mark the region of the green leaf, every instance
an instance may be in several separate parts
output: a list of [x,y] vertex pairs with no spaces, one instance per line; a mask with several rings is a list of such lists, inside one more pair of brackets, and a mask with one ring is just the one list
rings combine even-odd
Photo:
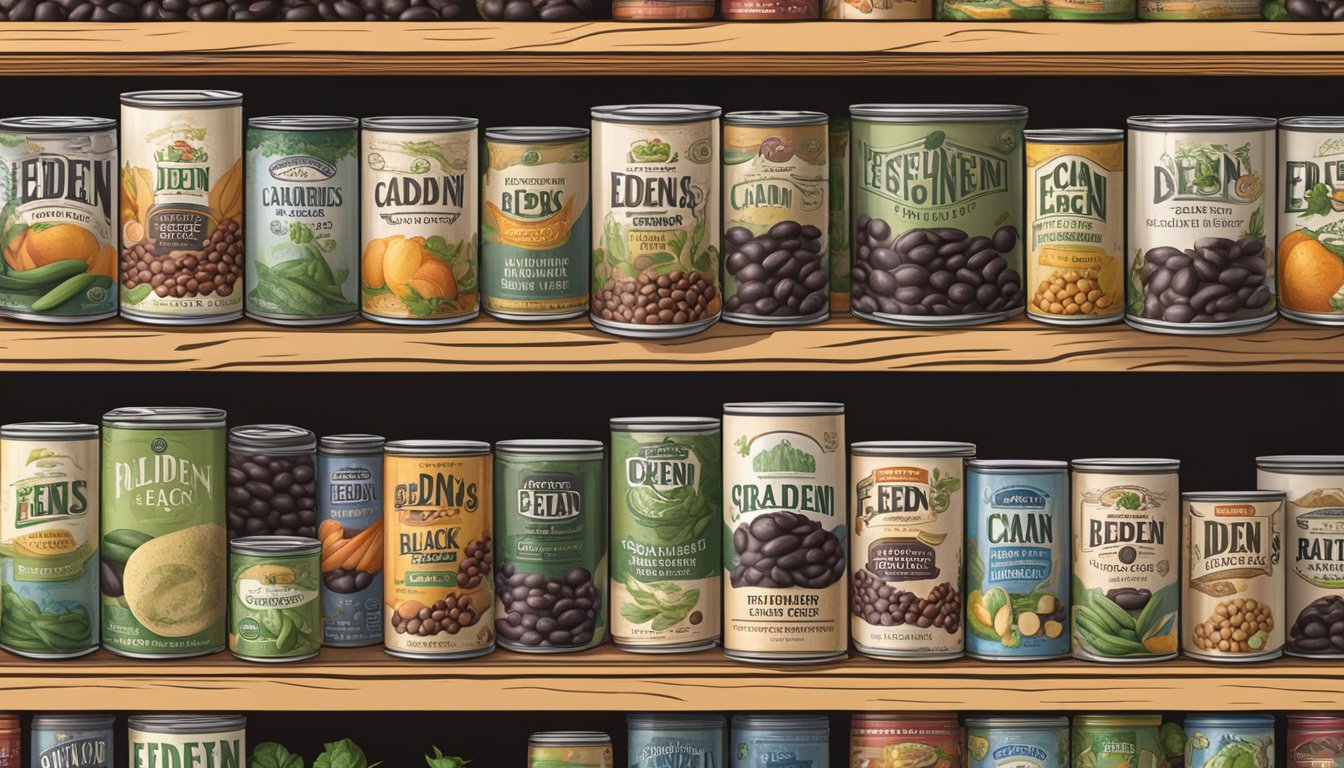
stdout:
[[314,761],[313,768],[374,768],[382,763],[369,764],[362,749],[351,739],[346,738],[335,742],[325,743],[324,750]]
[[304,760],[300,756],[293,754],[284,746],[276,742],[262,742],[254,747],[248,763],[248,768],[304,768]]
[[640,606],[635,604],[624,603],[620,607],[620,615],[632,624],[643,624],[663,614],[659,609]]
[[438,747],[434,745],[432,756],[426,755],[426,762],[429,768],[462,768],[471,762],[461,757],[444,755]]
[[944,143],[946,135],[944,131],[936,130],[926,136],[923,146],[925,150],[934,150],[940,148]]

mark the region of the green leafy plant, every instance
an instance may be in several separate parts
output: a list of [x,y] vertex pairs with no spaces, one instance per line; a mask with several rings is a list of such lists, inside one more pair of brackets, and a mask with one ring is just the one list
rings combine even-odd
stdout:
[[1328,215],[1332,209],[1332,191],[1325,183],[1316,183],[1305,195],[1306,211],[1299,216],[1303,218],[1316,215]]
[[346,738],[335,742],[325,743],[323,752],[314,760],[312,768],[376,768],[382,762],[369,763],[364,752],[353,740]]
[[245,148],[250,152],[256,152],[265,157],[288,156],[309,156],[333,165],[338,165],[340,160],[355,157],[357,140],[355,130],[308,131],[248,130]]
[[1142,498],[1137,492],[1131,491],[1123,491],[1115,503],[1116,507],[1129,510],[1139,510],[1142,506]]
[[930,507],[933,512],[940,513],[946,512],[950,505],[951,495],[961,488],[959,478],[946,474],[942,474],[938,468],[934,468],[931,475],[930,484],[931,497],[930,502]]
[[432,746],[433,754],[425,757],[428,768],[463,768],[473,761],[457,756],[451,756],[443,754],[437,746]]
[[651,623],[651,629],[658,631],[668,629],[685,620],[698,603],[701,593],[699,589],[682,590],[680,586],[672,582],[654,582],[642,585],[632,577],[627,577],[626,587],[634,602],[623,604],[620,610],[622,616],[633,624]]
[[786,472],[816,473],[816,461],[812,455],[800,449],[793,447],[788,440],[784,440],[774,446],[756,455],[752,460],[753,471],[759,473]]
[[350,275],[348,267],[332,271],[324,254],[335,249],[337,245],[330,237],[316,238],[310,226],[299,222],[290,222],[286,240],[267,247],[253,266],[257,276],[256,285],[249,294],[248,301],[251,306],[261,311],[285,315],[316,316],[332,315],[355,311],[355,302],[346,296],[342,287]]
[[306,768],[303,758],[290,752],[286,747],[276,742],[263,742],[254,747],[248,763],[248,768]]

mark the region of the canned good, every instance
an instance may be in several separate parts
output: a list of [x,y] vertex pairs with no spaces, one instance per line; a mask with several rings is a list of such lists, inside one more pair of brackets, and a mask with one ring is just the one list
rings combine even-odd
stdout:
[[818,0],[723,0],[720,4],[720,15],[726,21],[762,21],[807,20],[816,21],[819,17],[819,7]]
[[1074,531],[1072,559],[1073,655],[1080,659],[1114,662],[1159,660],[1176,657],[1181,589],[1179,579],[1179,461],[1168,459],[1102,459],[1077,459],[1072,462],[1072,527]]
[[973,460],[967,462],[966,504],[967,566],[967,655],[990,660],[1036,660],[1068,656],[1070,651],[1069,614],[1069,514],[1064,504],[1068,494],[1067,463],[1060,461]]
[[1069,762],[1070,748],[1070,734],[1068,717],[978,717],[966,719],[967,749],[969,755],[968,768],[994,768],[1007,765],[1037,768],[1066,768]]
[[65,422],[30,422],[0,426],[0,477],[4,477],[0,497],[0,581],[4,604],[0,614],[0,647],[19,656],[34,658],[65,658],[81,656],[97,649],[99,642],[95,629],[99,613],[99,524],[98,429],[96,425]]
[[1152,331],[1185,334],[1234,333],[1259,329],[1273,323],[1275,314],[1273,267],[1274,220],[1267,217],[1265,190],[1274,188],[1273,145],[1275,122],[1272,118],[1170,115],[1129,117],[1129,178],[1128,275],[1130,290],[1126,320],[1135,327]]
[[384,557],[388,576],[384,586],[388,624],[385,628],[385,649],[390,655],[412,658],[470,658],[492,652],[496,639],[489,623],[495,594],[491,580],[493,519],[491,501],[492,472],[489,443],[457,440],[399,440],[386,443],[384,473],[385,530],[380,538],[373,528],[365,529],[366,542],[351,541],[351,545],[382,554],[364,555],[354,568],[366,567],[370,557]]
[[1028,286],[1035,286],[1035,292],[1027,306],[1028,317],[1048,323],[1092,325],[1118,321],[1124,312],[1124,133],[1116,128],[1024,131],[1028,181],[1026,266]]
[[32,754],[29,768],[114,768],[115,760],[113,756],[115,715],[90,715],[34,714],[31,726]]
[[129,92],[121,95],[122,166],[120,171],[121,315],[136,321],[161,324],[191,325],[221,322],[242,317],[244,298],[239,282],[244,273],[242,94],[233,91],[192,89]]
[[1267,715],[1221,715],[1188,715],[1184,723],[1186,736],[1185,765],[1189,768],[1202,768],[1240,762],[1244,764],[1258,766],[1275,766],[1277,762],[1274,739],[1274,717]]
[[217,409],[184,407],[131,407],[112,410],[103,416],[101,466],[102,643],[105,649],[124,656],[158,658],[197,656],[221,651],[225,648],[227,592],[227,540],[225,500],[225,412]]
[[960,657],[964,652],[962,571],[964,532],[963,459],[975,456],[974,444],[949,442],[857,442],[850,447],[853,522],[850,535],[851,633],[857,650],[874,657],[945,659]]
[[1046,0],[1009,0],[1003,3],[992,0],[937,0],[934,9],[934,19],[939,20],[980,22],[1042,20],[1047,18]]
[[495,584],[499,599],[495,608],[495,625],[500,645],[512,650],[542,653],[576,651],[598,646],[606,639],[607,611],[601,588],[608,581],[607,540],[608,530],[604,444],[589,440],[505,440],[496,444],[496,525],[501,542]]
[[612,418],[611,508],[611,632],[614,643],[625,650],[652,653],[702,650],[715,646],[721,637],[722,506],[721,434],[718,419],[693,417]]
[[844,406],[835,402],[725,403],[723,424],[724,526],[733,533],[724,543],[724,650],[730,658],[773,663],[821,661],[843,656],[847,650],[845,574],[846,515]]
[[0,272],[0,316],[56,323],[70,323],[96,320],[115,316],[117,304],[116,226],[113,218],[117,192],[112,182],[117,168],[116,121],[101,117],[41,117],[0,118],[0,214],[0,248],[5,262]]
[[316,657],[322,642],[321,604],[319,598],[319,584],[322,544],[310,538],[284,535],[241,537],[230,542],[230,596],[228,646],[233,655],[246,660],[268,662],[301,660]]
[[238,715],[140,714],[127,717],[127,728],[130,759],[129,768],[176,768],[198,764],[208,756],[213,757],[213,764],[221,768],[243,765],[247,759],[246,742],[246,717]]
[[396,117],[365,117],[361,123],[361,243],[361,312],[374,321],[405,325],[443,325],[467,321],[479,315],[477,179],[478,173],[477,119],[461,117]]
[[0,768],[21,768],[22,744],[19,716],[15,714],[0,714]]
[[593,253],[591,322],[601,331],[639,338],[665,338],[689,335],[706,329],[718,319],[724,305],[719,292],[719,210],[720,156],[719,107],[696,105],[623,105],[592,108],[594,146],[592,243]]
[[1288,714],[1287,719],[1287,768],[1334,768],[1344,756],[1344,717],[1328,714]]
[[553,768],[557,766],[568,768],[614,768],[613,750],[610,737],[604,733],[588,731],[552,731],[534,733],[529,737],[528,754],[528,768]]
[[832,310],[847,311],[850,305],[850,196],[849,179],[851,122],[849,116],[835,116],[830,119],[828,142],[829,163],[828,228],[827,232],[830,304]]
[[849,108],[853,119],[853,265],[851,271],[851,310],[857,317],[899,325],[948,326],[996,321],[1021,313],[1025,300],[1021,285],[1023,250],[1019,236],[1023,221],[1023,129],[1028,115],[1025,107],[1005,105],[909,105],[861,104]]
[[1182,649],[1188,656],[1213,661],[1257,661],[1279,657],[1284,647],[1285,578],[1280,562],[1284,523],[1285,492],[1279,491],[1247,491],[1243,492],[1187,492],[1181,494],[1184,518],[1182,579],[1184,583]]
[[1238,20],[1261,20],[1261,9],[1259,0],[1138,0],[1137,15],[1140,20],[1172,21],[1191,20],[1223,21]]
[[827,253],[829,163],[827,115],[819,112],[783,111],[729,112],[724,118],[723,202],[724,218],[724,319],[749,325],[800,325],[829,318],[829,275]]
[[315,463],[317,442],[314,433],[304,428],[281,424],[260,424],[230,428],[228,440],[228,516],[229,538],[264,535],[317,537],[317,509]]
[[1277,622],[1293,620],[1287,629],[1285,651],[1288,655],[1310,657],[1344,657],[1344,554],[1338,545],[1344,530],[1344,456],[1264,456],[1256,458],[1258,486],[1261,490],[1280,491],[1286,493],[1285,551],[1292,567],[1284,569],[1285,591],[1285,612]]
[[730,744],[731,768],[769,768],[773,766],[809,766],[813,768],[829,768],[829,720],[823,715],[761,715],[745,714],[732,717]]
[[1050,20],[1083,21],[1130,20],[1135,18],[1137,7],[1137,0],[1045,0],[1047,15]]
[[1262,12],[1264,19],[1272,21],[1325,21],[1337,19],[1338,6],[1328,0],[1268,0],[1262,4]]
[[822,18],[828,20],[847,20],[870,21],[903,20],[923,21],[932,18],[933,6],[932,0],[824,0],[822,7]]
[[1072,721],[1072,768],[1159,768],[1166,765],[1165,751],[1159,741],[1159,730],[1162,724],[1161,715],[1135,714],[1116,715],[1075,715]]
[[590,143],[588,128],[525,127],[488,129],[484,134],[488,162],[484,177],[481,235],[482,304],[487,313],[506,320],[539,321],[578,317],[585,313],[588,305],[589,261],[591,257],[589,187]]
[[284,325],[318,325],[345,321],[358,316],[359,232],[359,170],[356,158],[358,119],[351,117],[325,116],[274,116],[249,119],[247,135],[247,175],[246,312],[252,319]]
[[861,713],[851,716],[849,768],[901,768],[905,766],[922,766],[926,768],[963,768],[961,727],[955,714],[886,714]]
[[[1278,120],[1279,194],[1278,230],[1283,239],[1278,244],[1276,272],[1280,311],[1284,316],[1303,322],[1322,325],[1344,325],[1344,117],[1289,117]],[[1297,0],[1293,5],[1318,6],[1313,0]]]
[[724,716],[705,714],[645,714],[627,716],[628,738],[628,768],[724,768],[725,722]]
[[612,9],[612,19],[618,21],[682,21],[709,20],[714,17],[716,4],[713,0],[613,0]]
[[[348,567],[344,563],[368,540],[370,549],[381,548],[384,537],[383,506],[384,438],[360,433],[323,436],[319,441],[317,460],[317,489],[318,537],[322,542],[322,602],[323,646],[363,646],[383,642],[382,605],[384,556],[374,556],[366,564],[361,557]],[[365,538],[343,557],[337,557],[361,534]]]

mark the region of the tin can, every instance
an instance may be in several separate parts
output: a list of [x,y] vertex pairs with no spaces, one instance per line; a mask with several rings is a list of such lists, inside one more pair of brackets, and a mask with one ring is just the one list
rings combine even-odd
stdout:
[[103,415],[101,471],[102,647],[119,655],[144,658],[168,658],[204,655],[224,650],[226,636],[227,568],[225,412],[218,409],[185,407],[133,407],[116,409]]
[[587,311],[588,298],[591,222],[589,198],[590,131],[582,128],[522,127],[488,129],[485,133],[487,164],[484,177],[481,235],[482,304],[486,312],[503,320],[540,321],[579,317]]
[[870,657],[945,659],[958,658],[965,652],[962,572],[964,533],[963,459],[975,456],[975,446],[967,442],[859,442],[850,446],[853,523],[850,534],[851,632],[856,649]]
[[716,8],[715,0],[612,0],[612,19],[618,21],[692,21],[713,19]]
[[1257,487],[1262,490],[1281,491],[1286,494],[1285,551],[1292,567],[1285,569],[1286,588],[1283,620],[1293,620],[1287,629],[1285,651],[1290,656],[1344,658],[1344,631],[1344,602],[1344,552],[1340,551],[1339,540],[1344,531],[1344,456],[1263,456],[1257,458]]
[[1047,18],[1052,20],[1075,21],[1094,21],[1131,20],[1135,18],[1137,7],[1137,0],[1045,0]]
[[317,510],[315,462],[317,441],[313,432],[304,428],[282,424],[259,424],[230,428],[228,440],[228,518],[229,538],[264,535],[317,537]]
[[1258,20],[1262,19],[1260,2],[1256,0],[1138,0],[1137,15],[1140,20],[1169,21],[1199,20],[1207,21]]
[[500,645],[512,650],[541,653],[576,651],[600,645],[606,638],[608,613],[601,587],[608,583],[607,541],[608,537],[607,476],[603,443],[589,440],[505,440],[496,444],[495,487],[496,525],[502,546],[497,557],[495,623]]
[[87,715],[35,714],[31,724],[32,755],[29,768],[115,768],[114,747],[115,716],[108,714]]
[[1188,715],[1184,723],[1186,738],[1185,765],[1189,768],[1206,768],[1229,762],[1271,767],[1278,765],[1275,744],[1275,718],[1269,715]]
[[19,716],[15,714],[0,714],[0,768],[22,768],[22,737]]
[[824,661],[845,655],[848,645],[846,621],[846,512],[844,406],[838,403],[795,402],[725,403],[723,429],[724,527],[733,534],[724,542],[724,650],[730,658],[771,663]]
[[813,21],[818,20],[820,11],[818,0],[720,0],[720,16],[727,21],[775,21],[796,20]]
[[829,166],[828,229],[827,233],[830,299],[831,309],[835,311],[848,311],[850,306],[850,193],[849,182],[851,122],[849,116],[833,116],[829,124],[828,151],[830,158]]
[[1179,578],[1179,461],[1171,459],[1100,459],[1077,459],[1072,462],[1072,607],[1073,655],[1081,659],[1107,662],[1154,661],[1176,657],[1181,589]]
[[347,568],[344,560],[331,557],[363,533],[379,547],[384,538],[383,505],[384,440],[381,436],[362,434],[327,435],[320,439],[317,460],[317,491],[318,537],[322,542],[322,645],[351,647],[377,644],[383,641],[382,607],[384,557],[374,556],[361,571],[359,561]]
[[731,768],[769,768],[773,766],[809,766],[813,768],[829,768],[829,720],[823,715],[765,715],[745,714],[732,717],[730,742]]
[[922,21],[932,18],[933,0],[824,0],[822,7],[822,19],[829,20],[883,21],[890,20],[907,20]]
[[1344,717],[1332,714],[1314,714],[1288,714],[1287,719],[1287,768],[1334,768],[1344,756]]
[[1271,21],[1323,21],[1336,20],[1339,16],[1338,5],[1327,0],[1267,0],[1262,5],[1262,14],[1264,19]]
[[117,166],[116,121],[107,118],[42,116],[0,119],[0,252],[4,253],[0,273],[0,316],[54,323],[74,323],[103,319],[116,315],[117,238],[114,211],[117,207],[117,190],[113,182]]
[[99,454],[97,425],[65,422],[30,422],[0,426],[0,579],[4,605],[0,615],[0,647],[17,655],[32,658],[67,658],[85,655],[98,648],[99,582]]
[[1272,118],[1174,115],[1129,117],[1129,176],[1128,277],[1130,289],[1126,322],[1143,330],[1183,334],[1237,333],[1267,327],[1275,318],[1273,267],[1274,221],[1264,192],[1274,189],[1274,122]]
[[123,316],[140,322],[176,325],[195,325],[222,322],[242,317],[244,298],[240,283],[244,272],[242,94],[232,91],[191,89],[129,92],[121,95],[122,166],[120,199],[121,273],[120,309]]
[[928,768],[964,768],[961,727],[955,714],[889,714],[859,713],[851,716],[849,768],[900,768],[919,765]]
[[1020,284],[1024,252],[1019,236],[1023,223],[1023,129],[1028,115],[1025,107],[1005,105],[936,105],[860,104],[849,108],[853,119],[851,312],[864,319],[909,326],[956,326],[1001,320],[1020,313],[1026,301]]
[[1182,649],[1186,655],[1205,660],[1230,662],[1259,661],[1281,656],[1284,643],[1285,578],[1280,561],[1284,526],[1285,493],[1281,491],[1247,491],[1243,492],[1187,492],[1181,494],[1184,518],[1182,580],[1185,586],[1182,607]]
[[365,317],[380,322],[404,325],[442,325],[464,322],[479,315],[477,182],[479,178],[478,121],[472,117],[364,117],[361,140],[361,311]]
[[1005,765],[1026,766],[1033,768],[1065,768],[1069,765],[1070,745],[1069,720],[1065,717],[974,717],[965,720],[967,738],[968,768],[994,768]]
[[219,768],[244,765],[247,759],[246,742],[246,718],[240,715],[159,714],[129,715],[127,722],[127,734],[130,755],[129,768],[177,768],[197,763],[212,755],[214,765]]
[[934,7],[934,20],[980,22],[1025,21],[1042,20],[1047,19],[1047,10],[1045,0],[1008,0],[1005,4],[994,0],[937,0]]
[[828,117],[824,113],[795,111],[729,112],[724,119],[723,233],[725,320],[750,325],[796,325],[819,322],[829,317],[829,271],[827,263],[828,196],[829,188]]
[[[591,322],[601,331],[638,338],[668,338],[696,334],[716,322],[724,305],[719,291],[720,155],[719,107],[695,105],[621,105],[596,107],[591,110],[594,148],[593,185]],[[625,295],[636,297],[627,303]]]
[[[1344,155],[1344,117],[1310,117],[1282,117],[1278,122],[1279,193],[1278,230],[1282,238],[1278,245],[1276,275],[1281,314],[1291,319],[1318,325],[1344,325]],[[1317,5],[1310,0],[1298,0],[1309,7]]]
[[1124,133],[1117,129],[1025,130],[1027,174],[1027,285],[1036,287],[1026,311],[1031,319],[1062,325],[1097,325],[1121,320],[1124,310]]
[[1099,715],[1074,715],[1072,723],[1072,768],[1164,768],[1166,764],[1165,752],[1159,740],[1159,731],[1162,721],[1161,715],[1139,714]]
[[611,511],[611,634],[615,644],[625,650],[652,653],[671,653],[703,650],[715,646],[721,637],[722,505],[721,433],[718,419],[693,417],[612,418],[610,507]]
[[628,740],[628,768],[724,768],[724,749],[726,738],[726,724],[724,716],[711,714],[642,714],[627,716]]
[[588,731],[552,731],[534,733],[529,737],[528,752],[528,768],[552,768],[559,765],[568,768],[614,768],[614,756],[610,737],[604,733]]
[[1069,656],[1070,648],[1069,617],[1069,528],[1067,463],[1060,461],[975,460],[967,461],[966,517],[968,590],[967,607],[967,654],[976,658],[1002,661],[1037,660]]
[[494,599],[491,569],[493,561],[492,469],[489,443],[454,440],[399,440],[386,443],[384,473],[385,530],[381,537],[366,528],[367,542],[350,541],[357,549],[366,543],[372,552],[382,551],[388,576],[384,583],[387,623],[383,629],[386,653],[411,658],[471,658],[492,652],[496,636],[490,625]]
[[317,657],[322,641],[321,605],[319,591],[322,544],[310,538],[284,535],[241,537],[230,542],[230,597],[228,647],[235,657],[251,661],[272,662],[295,661]]
[[273,116],[249,119],[247,135],[247,206],[249,213],[246,231],[246,314],[255,320],[284,325],[323,325],[358,317],[359,246],[359,166],[356,158],[359,120],[350,116]]

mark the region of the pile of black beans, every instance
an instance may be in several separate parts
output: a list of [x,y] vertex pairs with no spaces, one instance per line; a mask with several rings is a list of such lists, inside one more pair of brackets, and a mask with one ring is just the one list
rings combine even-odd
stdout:
[[853,579],[851,609],[853,614],[862,618],[872,626],[894,626],[909,625],[921,628],[938,627],[953,635],[961,631],[963,618],[961,594],[950,582],[937,584],[923,599],[914,593],[890,585],[865,568],[857,571]]
[[1244,237],[1237,240],[1218,237],[1207,237],[1196,240],[1193,247],[1184,250],[1162,245],[1145,252],[1138,274],[1143,290],[1142,318],[1173,323],[1194,323],[1219,322],[1268,314],[1272,295],[1266,281],[1265,244],[1260,238]]
[[1284,7],[1290,17],[1295,20],[1319,21],[1344,19],[1344,0],[1285,0]]
[[481,16],[488,20],[526,21],[531,20],[558,21],[572,21],[593,18],[592,0],[478,0],[477,7]]
[[837,581],[845,573],[845,564],[839,540],[834,533],[824,530],[821,523],[798,513],[781,511],[759,514],[750,521],[739,524],[733,534],[733,545],[740,562],[731,573],[731,584],[735,587],[792,588],[822,589]]
[[283,535],[315,537],[317,524],[314,455],[310,453],[274,456],[263,453],[249,453],[230,450],[228,454],[227,489],[228,538],[258,535]]
[[516,570],[514,563],[502,563],[495,576],[496,597],[503,609],[505,616],[496,619],[496,631],[500,638],[525,646],[541,648],[583,648],[592,642],[602,601],[589,569],[578,566],[570,568],[564,576],[548,576]]
[[103,22],[126,21],[385,21],[438,21],[476,18],[475,9],[470,0],[0,0],[0,21],[92,21]]
[[1287,640],[1288,650],[1305,654],[1344,654],[1344,598],[1334,595],[1329,595],[1317,599],[1308,605],[1298,616],[1289,631]]
[[820,313],[829,306],[828,275],[819,228],[790,220],[776,223],[766,233],[754,236],[748,228],[730,227],[724,234],[727,255],[724,263],[727,274],[734,278],[735,290],[726,300],[724,308],[727,313],[743,315],[783,317],[809,317]]

